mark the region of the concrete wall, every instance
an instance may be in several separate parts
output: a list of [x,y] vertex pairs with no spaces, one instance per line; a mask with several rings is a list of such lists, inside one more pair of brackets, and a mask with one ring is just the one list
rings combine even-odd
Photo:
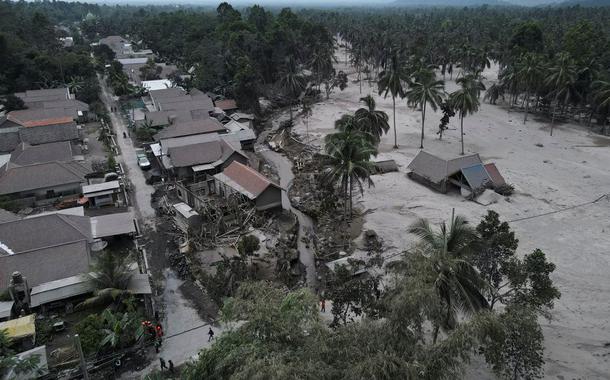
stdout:
[[78,139],[79,135],[77,127],[75,124],[57,124],[59,125],[54,125],[35,127],[21,128],[19,132],[22,141],[32,144],[40,144],[61,141],[68,141]]
[[27,277],[30,288],[45,282],[57,280],[87,272],[90,264],[90,259],[87,242],[81,241],[69,245],[30,252],[4,256],[0,256],[0,289],[4,289],[8,286],[11,276],[14,271],[19,271]]
[[266,190],[257,197],[256,202],[256,206],[258,210],[264,210],[268,209],[282,206],[281,199],[281,189],[277,188],[273,186],[269,186]]

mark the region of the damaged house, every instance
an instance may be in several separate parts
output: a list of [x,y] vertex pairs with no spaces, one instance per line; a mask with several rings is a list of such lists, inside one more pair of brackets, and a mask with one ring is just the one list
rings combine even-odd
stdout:
[[220,173],[214,175],[216,191],[219,196],[228,196],[235,193],[240,194],[246,199],[254,204],[257,210],[261,211],[282,206],[282,192],[281,188],[257,171],[250,167],[238,162],[233,162]]
[[407,175],[412,179],[436,190],[443,193],[447,193],[451,185],[455,186],[468,192],[472,192],[483,188],[498,186],[506,183],[500,174],[494,163],[484,164],[478,154],[467,155],[454,158],[443,158],[421,150],[418,154],[408,166],[411,171]]

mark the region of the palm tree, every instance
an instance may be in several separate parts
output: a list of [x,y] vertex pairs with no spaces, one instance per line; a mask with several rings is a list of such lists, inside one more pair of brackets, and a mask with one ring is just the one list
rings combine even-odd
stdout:
[[297,98],[305,86],[305,80],[293,56],[289,56],[283,69],[281,73],[280,86],[288,93],[290,100],[290,121],[293,121],[293,113],[292,104],[295,98]]
[[572,87],[576,80],[577,72],[573,59],[566,53],[560,53],[556,61],[555,65],[548,69],[549,73],[545,80],[545,84],[551,89],[551,93],[555,93],[554,100],[554,107],[552,115],[550,135],[553,135],[556,113],[559,103],[560,96],[563,100],[563,105],[567,102],[573,94]]
[[306,134],[308,141],[309,139],[309,118],[312,114],[313,112],[312,107],[312,103],[310,99],[306,97],[306,98],[303,99],[302,104],[302,116],[305,122],[306,128]]
[[94,295],[87,299],[77,306],[79,309],[98,306],[107,305],[121,299],[129,293],[127,289],[132,273],[129,269],[129,265],[131,262],[131,258],[130,254],[116,253],[105,249],[100,255],[92,267],[89,276],[95,287]]
[[595,105],[596,110],[604,115],[604,122],[602,128],[605,129],[606,122],[607,116],[606,118],[607,112],[603,113],[600,111],[610,109],[610,81],[605,81],[599,80],[592,83],[593,97],[593,101]]
[[418,251],[423,257],[432,275],[432,281],[435,291],[442,303],[444,310],[444,314],[434,329],[434,342],[436,342],[440,326],[446,330],[453,329],[457,323],[456,318],[457,312],[472,313],[487,308],[488,304],[482,293],[485,284],[477,271],[470,263],[467,258],[478,240],[478,236],[475,229],[469,225],[462,216],[452,216],[450,224],[442,223],[439,230],[434,230],[427,220],[421,218],[408,230],[419,238]]
[[406,93],[409,106],[417,106],[421,107],[422,117],[421,136],[420,149],[424,148],[423,143],[424,139],[425,127],[426,108],[428,104],[435,112],[442,102],[442,98],[444,93],[444,82],[441,80],[437,80],[434,72],[430,70],[426,70],[418,73],[415,81],[410,83],[410,88]]
[[355,118],[360,130],[374,137],[374,143],[378,144],[383,134],[387,134],[390,128],[388,121],[389,119],[388,114],[382,111],[376,110],[376,103],[374,99],[371,95],[368,95],[359,99],[366,104],[366,108],[360,108],[355,113]]
[[449,100],[455,110],[459,112],[460,118],[461,148],[461,155],[464,155],[464,141],[463,122],[466,115],[477,112],[480,104],[477,94],[477,90],[473,82],[464,77],[457,80],[457,83],[461,85],[461,88],[450,94]]
[[528,53],[522,56],[517,63],[517,76],[519,80],[523,85],[526,90],[525,99],[525,109],[524,124],[526,123],[529,111],[530,95],[532,91],[536,92],[540,82],[544,68],[541,57],[538,54]]
[[103,337],[100,343],[100,347],[108,346],[113,349],[117,348],[121,348],[140,338],[144,332],[143,326],[129,313],[112,313],[109,309],[105,309],[102,315],[106,325],[109,327],[102,329]]
[[394,52],[390,62],[386,69],[379,74],[378,86],[380,96],[383,92],[384,99],[390,93],[392,97],[393,105],[394,142],[394,149],[398,148],[397,141],[396,122],[395,101],[397,96],[403,98],[405,95],[402,83],[404,77],[399,56],[397,52]]
[[353,129],[346,129],[346,130],[333,134],[327,136],[325,140],[325,149],[330,159],[330,163],[326,169],[322,178],[325,184],[338,185],[345,200],[344,207],[344,218],[347,218],[348,204],[349,201],[349,212],[351,216],[353,208],[352,200],[354,187],[358,188],[361,194],[363,194],[365,182],[369,187],[374,185],[370,177],[374,166],[370,160],[371,155],[375,155],[376,151],[370,142],[368,138],[358,131]]

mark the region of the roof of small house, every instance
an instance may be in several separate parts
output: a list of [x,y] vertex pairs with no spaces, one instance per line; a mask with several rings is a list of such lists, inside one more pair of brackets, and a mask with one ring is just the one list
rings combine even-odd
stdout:
[[64,108],[55,108],[49,109],[39,108],[37,109],[29,109],[12,111],[8,114],[7,119],[25,127],[30,127],[50,125],[63,124],[72,123],[77,116],[76,110]]
[[[50,248],[59,249],[63,246],[83,241],[88,242],[92,242],[91,226],[89,217],[59,214],[49,214],[37,217],[21,219],[14,221],[4,223],[0,223],[0,255],[9,255],[41,250]],[[65,265],[65,263],[57,263],[60,265]]]
[[235,100],[233,99],[225,99],[223,100],[219,100],[215,102],[215,106],[219,108],[224,111],[228,111],[237,109],[238,108]]
[[37,163],[41,163],[57,161],[62,162],[68,162],[73,160],[72,150],[70,142],[62,141],[63,142],[58,142],[36,145],[31,145],[24,143],[19,144],[15,150],[11,153],[10,162],[20,165],[29,165]]
[[173,167],[187,167],[202,164],[212,163],[221,159],[223,153],[220,141],[213,141],[209,142],[205,142],[168,149],[168,155],[171,161]]
[[163,130],[155,135],[155,140],[157,141],[161,139],[210,133],[221,132],[225,132],[226,128],[220,122],[210,117],[202,119],[185,122],[176,122],[163,129]]
[[222,173],[216,174],[214,177],[239,192],[251,199],[255,199],[269,187],[272,186],[278,188],[280,187],[257,171],[252,168],[235,161],[233,161],[228,167],[224,169]]
[[422,150],[418,154],[408,166],[414,173],[436,183],[440,182],[457,173],[462,169],[477,164],[482,164],[479,154],[475,154],[451,158],[442,158]]
[[41,189],[50,188],[67,184],[77,183],[85,181],[85,176],[92,171],[88,168],[76,162],[55,162],[39,163],[23,166],[14,164],[9,162],[0,168],[0,194],[10,194]]

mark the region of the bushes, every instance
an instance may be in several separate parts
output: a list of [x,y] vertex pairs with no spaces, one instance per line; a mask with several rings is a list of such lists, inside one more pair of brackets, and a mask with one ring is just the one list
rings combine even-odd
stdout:
[[76,330],[79,335],[83,352],[87,355],[94,354],[99,350],[101,342],[104,336],[103,331],[104,321],[99,314],[91,314],[76,325]]

